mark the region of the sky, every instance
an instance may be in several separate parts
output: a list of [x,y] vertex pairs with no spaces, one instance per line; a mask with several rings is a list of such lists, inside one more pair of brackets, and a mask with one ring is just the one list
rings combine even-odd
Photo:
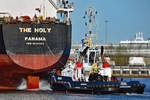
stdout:
[[74,2],[74,11],[71,15],[72,19],[72,42],[75,43],[81,43],[81,39],[85,38],[84,37],[84,33],[88,33],[88,29],[85,25],[86,20],[82,18],[84,16],[85,10],[86,12],[91,5],[95,11],[96,10],[98,13],[96,17],[96,23],[95,21],[96,27],[94,27],[93,32],[94,33],[96,34],[96,38],[93,38],[93,40],[97,43],[104,43],[105,39],[105,20],[108,20],[107,27],[107,43],[112,44],[110,43],[116,44],[120,43],[121,40],[134,40],[135,38],[135,34],[138,32],[143,32],[144,38],[146,41],[149,37],[150,39],[150,0],[69,0]]
[[[93,29],[93,33],[97,35],[93,38],[94,42],[99,43],[104,43],[105,39],[105,20],[108,20],[107,27],[107,43],[110,43],[117,44],[122,40],[134,40],[136,32],[143,32],[144,34],[144,39],[147,40],[150,36],[150,0],[69,0],[70,2],[74,2],[74,11],[71,15],[72,21],[72,43],[81,43],[81,41],[84,37],[85,33],[87,33],[88,29],[85,25],[86,20],[84,19],[83,18],[85,11],[87,11],[89,7],[93,7],[94,11],[97,11],[98,13],[96,17],[96,21]],[[32,0],[2,0],[0,4],[0,11],[9,11],[13,13],[14,15],[21,14],[21,15],[28,14],[34,15],[35,11],[35,8],[40,7],[40,4],[42,0]],[[47,13],[52,12],[52,8],[46,7],[49,8]],[[48,0],[45,1],[47,1],[47,5],[49,4]],[[38,1],[40,2],[35,2]]]

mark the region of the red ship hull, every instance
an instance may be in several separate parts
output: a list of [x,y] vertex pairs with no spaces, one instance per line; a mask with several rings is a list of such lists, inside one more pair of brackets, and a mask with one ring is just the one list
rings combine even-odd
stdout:
[[[53,57],[54,55],[22,55],[24,54],[18,55],[8,55],[2,54],[4,55],[0,55],[0,89],[15,89],[20,85],[23,78],[27,79],[27,76],[31,75],[35,75],[39,76],[44,79],[48,78],[47,77],[47,71],[55,68],[59,68],[60,63],[63,63],[67,61],[63,60],[67,58],[65,57],[61,57],[61,55],[55,55],[55,58]],[[16,63],[13,61],[16,60],[16,58],[18,62]],[[27,66],[30,65],[29,67],[24,67]],[[23,66],[18,66],[21,65]],[[12,59],[13,57],[13,60]],[[22,59],[19,59],[20,58]]]
[[63,23],[43,23],[39,24],[33,23],[23,23],[19,22],[21,23],[0,23],[0,89],[16,89],[21,83],[23,78],[27,79],[28,76],[38,76],[40,80],[41,79],[47,79],[48,70],[56,69],[58,68],[62,68],[66,63],[70,53],[71,43],[71,25],[67,25]]

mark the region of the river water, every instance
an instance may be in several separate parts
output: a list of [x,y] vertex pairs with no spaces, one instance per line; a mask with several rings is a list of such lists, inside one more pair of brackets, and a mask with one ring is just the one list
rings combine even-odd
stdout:
[[[54,93],[48,90],[44,91],[43,90],[41,91],[36,92],[32,91],[28,92],[24,91],[0,91],[0,100],[150,100],[150,78],[143,79],[137,78],[139,79],[132,79],[133,80],[138,80],[142,83],[146,84],[146,88],[145,89],[144,94],[123,94],[107,95],[100,95],[78,94],[68,94]],[[130,80],[130,79],[126,79],[126,80]]]

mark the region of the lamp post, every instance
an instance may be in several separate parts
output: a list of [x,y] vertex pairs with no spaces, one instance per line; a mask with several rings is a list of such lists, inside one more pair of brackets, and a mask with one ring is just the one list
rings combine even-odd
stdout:
[[105,44],[107,44],[107,38],[108,32],[107,34],[108,30],[108,26],[107,23],[108,25],[108,20],[105,20]]

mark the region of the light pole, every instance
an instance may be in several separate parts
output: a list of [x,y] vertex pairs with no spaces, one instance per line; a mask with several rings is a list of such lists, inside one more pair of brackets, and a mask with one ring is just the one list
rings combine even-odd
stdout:
[[107,38],[108,32],[107,34],[108,29],[108,25],[106,24],[108,24],[108,20],[105,20],[105,44],[107,44]]

